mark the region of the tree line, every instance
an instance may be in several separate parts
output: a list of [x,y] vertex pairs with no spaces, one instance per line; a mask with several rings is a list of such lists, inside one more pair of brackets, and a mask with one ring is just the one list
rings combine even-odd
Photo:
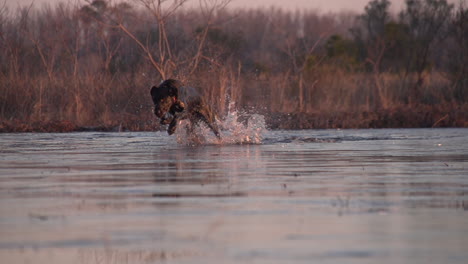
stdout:
[[[152,129],[158,126],[151,112],[150,87],[167,78],[178,78],[188,85],[197,86],[222,118],[233,101],[240,110],[261,112],[268,116],[273,127],[289,128],[322,127],[429,126],[437,123],[452,126],[467,126],[468,78],[468,10],[463,0],[454,5],[444,0],[406,0],[402,11],[391,13],[389,0],[371,0],[361,14],[343,13],[322,14],[314,11],[285,11],[277,8],[257,9],[228,9],[230,0],[200,0],[195,7],[186,7],[188,0],[137,0],[125,2],[91,0],[83,3],[72,2],[36,7],[32,5],[13,10],[0,6],[0,129],[7,126],[28,129],[31,125],[56,121],[67,121],[71,127],[101,126],[106,127],[123,126],[130,130]],[[400,114],[401,110],[413,112],[406,118]]]

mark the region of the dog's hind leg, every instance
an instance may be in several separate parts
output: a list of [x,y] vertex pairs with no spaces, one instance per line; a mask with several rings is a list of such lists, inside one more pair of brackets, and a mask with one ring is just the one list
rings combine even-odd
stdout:
[[185,128],[186,135],[186,139],[190,145],[200,145],[207,141],[205,139],[205,138],[202,134],[196,133],[195,128],[196,130],[196,124],[191,121],[187,120],[186,119],[187,123],[181,122],[185,125],[181,128]]
[[210,121],[210,119],[205,115],[199,112],[197,112],[197,118],[202,121],[211,129],[218,139],[221,139],[221,134],[220,136],[219,128],[215,122]]
[[209,128],[211,129],[218,139],[221,139],[221,134],[220,136],[219,128],[216,123],[212,122],[207,122],[205,121]]

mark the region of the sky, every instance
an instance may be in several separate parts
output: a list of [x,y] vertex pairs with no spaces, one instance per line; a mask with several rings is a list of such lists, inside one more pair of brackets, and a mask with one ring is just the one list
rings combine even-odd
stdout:
[[[235,8],[252,8],[276,6],[289,10],[296,10],[311,9],[326,13],[329,12],[352,11],[357,12],[363,12],[365,5],[371,0],[232,0],[229,6]],[[62,1],[68,1],[66,0],[0,0],[0,3],[5,1],[10,8],[15,8],[19,5],[26,5],[34,1],[36,6],[39,6],[44,3],[49,3],[53,4]],[[405,0],[389,0],[392,4],[392,11],[397,11],[401,9]],[[460,0],[448,0],[449,2],[456,3],[460,1]],[[191,2],[195,3],[199,2],[196,0],[191,0]],[[77,0],[84,3],[84,0]],[[468,0],[461,0],[466,1]]]

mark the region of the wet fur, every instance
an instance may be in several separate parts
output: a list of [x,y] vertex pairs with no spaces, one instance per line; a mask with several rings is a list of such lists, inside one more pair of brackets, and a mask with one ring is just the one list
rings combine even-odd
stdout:
[[185,119],[189,120],[190,124],[187,128],[188,134],[193,134],[195,125],[202,121],[209,127],[218,138],[220,138],[219,129],[215,122],[215,117],[211,110],[204,100],[194,88],[186,87],[179,81],[172,79],[167,79],[157,86],[153,86],[151,90],[151,96],[155,107],[154,110],[154,114],[159,118],[161,124],[169,124],[167,132],[170,136],[176,131],[179,121]]

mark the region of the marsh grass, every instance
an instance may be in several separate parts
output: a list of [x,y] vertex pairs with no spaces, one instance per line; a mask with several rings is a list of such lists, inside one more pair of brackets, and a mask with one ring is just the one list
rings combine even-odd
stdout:
[[[280,75],[262,80],[251,79],[226,70],[202,73],[193,82],[201,91],[213,107],[220,119],[226,115],[228,102],[235,102],[238,108],[264,115],[270,128],[292,129],[313,128],[367,128],[390,127],[446,127],[451,126],[464,127],[468,126],[467,118],[468,108],[466,104],[460,104],[450,95],[454,92],[448,80],[436,73],[429,75],[418,102],[408,103],[408,90],[404,88],[408,82],[395,75],[385,74],[381,76],[383,90],[377,89],[372,78],[367,74],[335,72],[324,73],[313,83],[305,85],[305,106],[303,111],[298,111],[297,98],[289,76]],[[44,76],[18,80],[6,80],[2,94],[1,120],[0,131],[71,131],[92,129],[110,131],[130,130],[135,131],[159,129],[159,125],[152,113],[152,104],[146,79],[123,75],[117,76],[105,75],[74,79],[70,76],[51,80]]]

